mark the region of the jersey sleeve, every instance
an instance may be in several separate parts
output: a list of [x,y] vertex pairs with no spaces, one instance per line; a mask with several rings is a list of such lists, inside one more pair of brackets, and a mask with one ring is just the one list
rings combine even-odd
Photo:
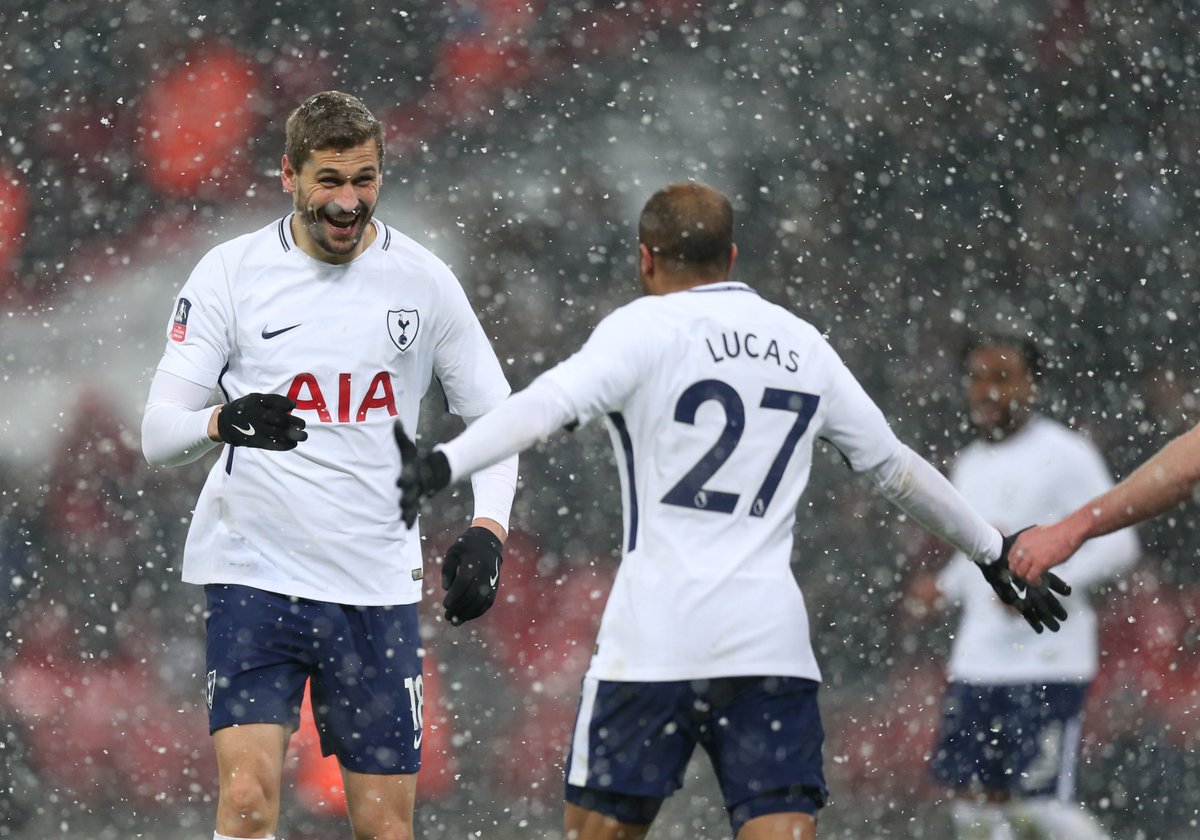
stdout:
[[557,386],[573,410],[575,423],[583,425],[598,417],[621,409],[647,374],[651,356],[648,339],[657,333],[645,306],[628,305],[613,312],[600,322],[579,351],[542,375],[548,381]]
[[823,426],[817,435],[836,447],[855,472],[869,471],[897,454],[903,445],[889,425],[882,412],[833,349],[822,340],[823,363],[829,372],[828,387],[822,397],[826,404]]
[[432,369],[442,386],[451,412],[462,417],[477,417],[486,413],[504,400],[511,390],[494,350],[460,284],[449,269],[442,265],[443,276],[441,286],[439,321],[441,325]]
[[233,342],[234,324],[233,310],[226,270],[219,249],[213,249],[201,259],[177,296],[167,328],[166,348],[157,369],[210,389],[215,387],[229,357]]

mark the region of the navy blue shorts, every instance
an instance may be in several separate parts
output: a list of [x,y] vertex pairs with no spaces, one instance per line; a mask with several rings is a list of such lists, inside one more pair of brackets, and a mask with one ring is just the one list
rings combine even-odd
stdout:
[[818,684],[810,679],[783,677],[738,677],[707,680],[667,682],[611,682],[585,678],[567,766],[566,801],[630,824],[649,825],[665,799],[682,786],[686,768],[697,744],[703,747],[711,759],[735,835],[752,818],[773,813],[815,813],[828,799],[822,764],[823,729],[817,703]]
[[975,685],[953,682],[947,686],[938,743],[932,762],[933,777],[953,788],[966,791],[1003,791],[1015,796],[1054,796],[1064,799],[1073,798],[1086,684],[1072,683],[1013,685]]
[[296,728],[306,681],[311,680],[313,711],[324,755],[336,755],[343,766],[354,772],[380,774],[411,774],[419,770],[423,709],[422,655],[416,605],[361,607],[299,599],[244,586],[212,584],[205,586],[207,600],[206,685],[210,732],[238,724],[275,723]]

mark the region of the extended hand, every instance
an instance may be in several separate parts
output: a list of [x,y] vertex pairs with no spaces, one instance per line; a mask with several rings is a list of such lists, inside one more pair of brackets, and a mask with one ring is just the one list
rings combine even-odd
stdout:
[[1071,593],[1071,587],[1052,573],[1046,572],[1044,581],[1037,585],[1030,584],[1013,573],[1009,566],[1008,556],[1021,531],[1003,538],[1001,555],[997,560],[987,564],[980,564],[981,572],[1001,601],[1019,611],[1032,628],[1040,634],[1046,626],[1052,631],[1060,629],[1060,622],[1066,620],[1067,613],[1054,593],[1065,596]]
[[473,526],[466,530],[448,550],[442,567],[442,588],[448,592],[443,601],[446,620],[456,626],[482,615],[494,604],[498,589],[500,569],[502,562],[502,543],[496,535],[485,527]]
[[412,528],[416,520],[421,503],[427,498],[450,484],[450,469],[446,456],[438,450],[424,455],[420,454],[416,445],[405,433],[402,423],[398,420],[394,423],[394,436],[400,451],[401,459],[401,472],[396,484],[401,490],[400,506],[402,518],[408,528]]
[[1060,522],[1052,525],[1032,527],[1021,532],[1009,554],[1010,567],[1014,572],[1027,581],[1038,583],[1047,570],[1065,561],[1079,549],[1081,543],[1072,536],[1072,531],[1068,522]]
[[304,420],[289,413],[297,406],[294,401],[282,395],[270,393],[249,393],[222,406],[217,416],[217,428],[221,440],[232,445],[278,451],[293,450],[300,441],[308,440]]

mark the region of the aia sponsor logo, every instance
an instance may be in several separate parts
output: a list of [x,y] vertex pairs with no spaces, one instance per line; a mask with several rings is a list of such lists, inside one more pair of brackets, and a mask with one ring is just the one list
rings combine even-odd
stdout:
[[295,376],[286,395],[296,403],[295,412],[314,411],[319,421],[325,423],[338,422],[364,422],[372,410],[386,411],[389,416],[396,417],[397,411],[391,375],[383,370],[373,375],[364,388],[361,384],[361,377],[356,381],[351,373],[338,373],[336,384],[328,381],[323,383],[313,373],[300,373]]

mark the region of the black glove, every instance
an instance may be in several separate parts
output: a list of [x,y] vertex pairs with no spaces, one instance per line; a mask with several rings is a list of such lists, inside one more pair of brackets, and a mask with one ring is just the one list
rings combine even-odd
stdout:
[[250,393],[223,405],[217,419],[218,432],[222,441],[234,446],[241,446],[278,451],[291,450],[308,437],[303,419],[290,413],[297,405],[294,401],[282,395],[271,393]]
[[443,601],[446,620],[456,626],[482,615],[494,604],[498,589],[500,569],[502,562],[502,544],[495,534],[483,527],[473,526],[465,531],[447,551],[442,567],[442,588],[448,592]]
[[1011,571],[1008,562],[1008,555],[1021,530],[1011,535],[1003,537],[1001,555],[997,560],[987,564],[980,564],[981,572],[1000,600],[1018,610],[1033,629],[1040,634],[1046,626],[1052,631],[1059,630],[1061,621],[1066,621],[1067,613],[1054,593],[1065,596],[1071,594],[1071,587],[1055,574],[1048,572],[1043,573],[1041,585],[1032,586]]
[[421,503],[430,496],[444,488],[450,483],[450,468],[446,457],[440,450],[421,455],[415,443],[407,437],[401,422],[397,420],[394,425],[394,436],[401,454],[401,473],[396,485],[402,490],[400,506],[403,522],[411,529],[417,517]]

